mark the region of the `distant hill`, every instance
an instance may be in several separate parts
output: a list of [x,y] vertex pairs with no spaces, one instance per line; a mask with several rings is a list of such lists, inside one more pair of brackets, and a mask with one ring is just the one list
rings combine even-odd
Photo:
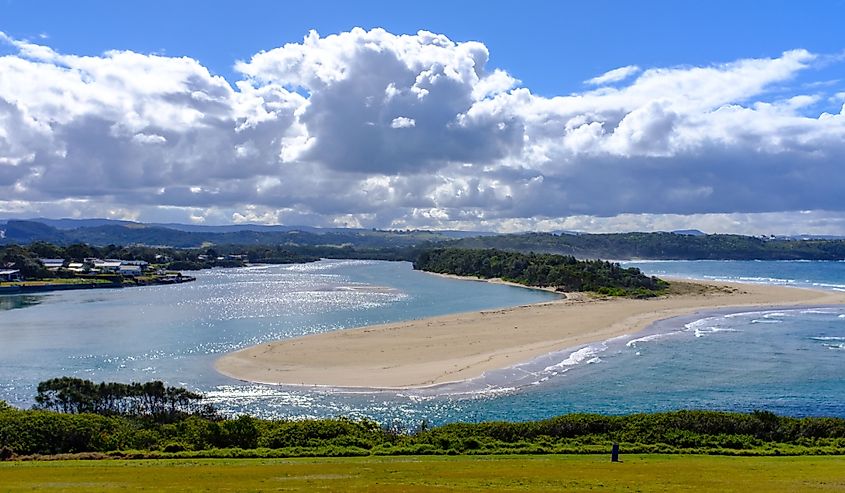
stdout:
[[359,229],[331,229],[309,228],[301,230],[283,226],[257,226],[185,227],[181,229],[124,221],[95,220],[81,221],[81,226],[73,220],[50,220],[55,226],[36,221],[8,220],[0,229],[0,244],[26,244],[37,241],[42,241],[62,245],[73,243],[86,243],[100,246],[112,244],[119,245],[134,245],[167,246],[181,248],[189,248],[212,244],[252,245],[261,244],[282,244],[320,246],[350,246],[368,248],[398,248],[451,239],[456,235],[427,231],[408,231],[394,232]]
[[203,225],[172,223],[151,223],[150,226],[160,227],[165,228],[188,232],[213,233],[225,233],[243,231],[270,232],[307,231],[307,232],[330,231],[336,231],[341,228],[335,228],[327,229],[305,226],[265,225],[245,224],[213,226],[215,225]]
[[697,229],[686,229],[682,230],[675,230],[671,233],[683,235],[698,236],[704,236],[707,234]]
[[578,258],[613,259],[724,260],[845,260],[845,240],[806,240],[778,239],[736,235],[696,235],[659,232],[648,233],[582,234],[577,235],[565,234],[557,235],[549,233],[527,233],[468,238],[449,242],[447,246],[459,248],[492,248],[511,251],[561,254],[574,256]]
[[777,236],[774,237],[778,239],[803,240],[840,240],[845,239],[845,236],[837,235],[827,235],[805,234],[799,235]]
[[111,225],[121,225],[142,224],[136,222],[124,220],[100,219],[95,218],[91,219],[79,219],[67,218],[59,219],[36,218],[25,220],[31,222],[36,222],[61,230],[70,230],[85,227],[93,227]]
[[214,226],[204,225],[173,223],[144,223],[133,221],[105,219],[82,219],[66,218],[58,219],[34,218],[27,221],[38,222],[62,230],[74,230],[72,229],[106,226],[145,226],[158,227],[188,232],[208,232],[213,233],[243,231],[288,231],[295,230],[306,231],[318,230],[322,229],[305,226],[263,225],[246,224]]
[[508,251],[562,254],[582,259],[603,259],[750,260],[845,260],[845,239],[759,237],[736,235],[708,235],[696,230],[684,230],[675,232],[595,234],[581,233],[537,233],[499,234],[479,232],[407,230],[391,231],[360,229],[249,225],[220,226],[145,224],[128,221],[59,219],[55,220],[8,220],[0,225],[0,244],[25,244],[41,241],[62,245],[85,243],[97,246],[113,245],[139,245],[193,248],[215,245],[286,245],[308,247],[351,247],[361,249],[393,249],[438,246],[479,249],[491,248]]
[[0,244],[9,244],[13,243],[24,244],[40,241],[61,244],[65,243],[67,240],[62,232],[55,228],[39,222],[29,221],[7,220],[4,225],[0,225]]

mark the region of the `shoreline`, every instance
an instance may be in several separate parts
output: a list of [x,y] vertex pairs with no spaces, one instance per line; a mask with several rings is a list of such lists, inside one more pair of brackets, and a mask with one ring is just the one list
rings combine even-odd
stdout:
[[30,285],[23,283],[5,283],[0,286],[0,295],[12,295],[44,293],[58,291],[102,289],[119,289],[146,286],[169,285],[179,284],[196,281],[196,278],[191,276],[181,276],[176,280],[167,280],[163,279],[153,280],[128,282],[124,280],[119,282],[97,283],[50,283]]
[[439,273],[427,271],[417,271],[422,273],[446,279],[465,281],[486,282],[486,283],[516,287],[525,289],[541,291],[553,293],[558,295],[562,298],[577,297],[582,297],[586,293],[578,293],[558,291],[555,287],[543,287],[526,285],[511,281],[507,281],[501,278],[486,278],[471,276],[463,276],[452,274]]
[[[511,368],[563,350],[639,333],[658,321],[703,311],[730,308],[788,308],[792,306],[845,304],[845,293],[801,288],[745,283],[674,279],[675,294],[642,300],[592,297],[583,293],[562,299],[506,308],[456,314],[341,330],[260,344],[224,355],[215,362],[215,369],[226,376],[255,383],[352,389],[395,390],[423,389],[472,380],[481,377],[488,371]],[[434,274],[449,278],[487,282],[491,280]],[[532,287],[492,280],[525,288]]]

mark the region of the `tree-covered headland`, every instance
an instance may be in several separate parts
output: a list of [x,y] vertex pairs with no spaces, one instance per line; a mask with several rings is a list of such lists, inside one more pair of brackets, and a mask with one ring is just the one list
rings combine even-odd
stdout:
[[481,250],[471,249],[440,248],[423,251],[414,263],[415,269],[444,274],[485,278],[499,278],[528,286],[553,287],[560,291],[590,291],[605,295],[645,297],[656,296],[668,287],[668,283],[658,278],[646,276],[637,268],[623,268],[619,264],[600,260],[578,260],[572,256],[511,252],[492,249]]
[[845,239],[797,238],[781,238],[724,234],[694,235],[663,232],[642,232],[595,234],[560,234],[531,232],[524,233],[481,236],[458,239],[443,245],[456,248],[484,249],[488,248],[524,252],[537,252],[572,255],[578,258],[631,259],[703,260],[845,260]]

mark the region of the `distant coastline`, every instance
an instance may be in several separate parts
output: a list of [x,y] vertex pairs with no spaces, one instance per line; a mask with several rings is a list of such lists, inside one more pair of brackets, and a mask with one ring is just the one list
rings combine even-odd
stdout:
[[7,294],[27,294],[48,292],[57,291],[62,291],[88,289],[119,289],[124,287],[119,283],[87,283],[85,284],[52,284],[30,285],[4,285],[0,286],[0,295]]
[[447,279],[467,281],[473,281],[491,283],[527,289],[536,290],[554,293],[559,295],[563,298],[577,297],[578,298],[585,296],[583,293],[565,293],[558,290],[554,287],[548,287],[532,286],[519,283],[498,278],[485,278],[474,276],[463,276],[452,274],[439,273],[421,270],[422,273]]
[[196,277],[180,275],[176,276],[139,282],[125,283],[124,281],[112,282],[102,282],[58,283],[38,283],[38,284],[23,282],[0,285],[0,295],[7,295],[41,293],[47,292],[92,289],[121,289],[127,287],[132,287],[154,285],[167,285],[178,284],[195,281]]

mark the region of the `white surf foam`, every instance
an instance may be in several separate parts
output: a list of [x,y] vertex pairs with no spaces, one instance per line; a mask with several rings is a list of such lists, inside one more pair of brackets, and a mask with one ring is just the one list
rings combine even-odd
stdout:
[[835,290],[841,290],[845,289],[845,285],[841,284],[825,283],[815,282],[810,284],[813,286],[832,289]]
[[800,314],[814,314],[829,315],[835,313],[833,310],[815,309],[806,309],[808,310],[804,310],[800,311]]
[[733,328],[713,327],[705,327],[703,328],[696,328],[694,332],[695,337],[699,338],[711,334],[719,332],[738,332],[738,330]]
[[792,284],[796,281],[792,279],[787,279],[768,277],[757,277],[741,276],[736,279],[745,282],[759,283],[770,284]]
[[559,363],[548,366],[542,370],[544,374],[550,372],[554,374],[568,370],[568,368],[579,364],[585,362],[588,364],[602,361],[596,356],[600,353],[606,350],[607,346],[602,342],[599,346],[593,346],[593,345],[584,347],[573,352],[565,359]]
[[654,334],[647,336],[630,340],[626,344],[627,347],[636,347],[638,343],[648,342],[659,339],[669,334],[662,333],[660,334]]
[[[787,315],[787,314],[783,312],[771,312],[763,314],[763,318],[769,319],[788,316]],[[806,312],[801,312],[804,313]]]

